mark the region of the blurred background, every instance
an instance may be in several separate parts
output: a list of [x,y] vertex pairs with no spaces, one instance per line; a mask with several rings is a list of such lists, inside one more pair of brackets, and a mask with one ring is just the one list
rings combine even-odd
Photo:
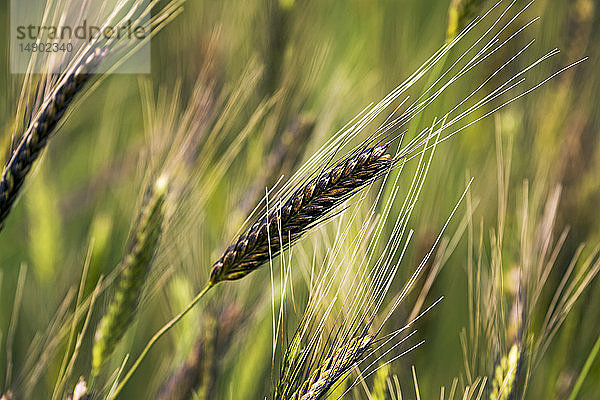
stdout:
[[[30,357],[51,346],[46,334],[70,289],[78,286],[84,263],[90,262],[85,292],[89,296],[100,276],[106,276],[118,265],[146,184],[169,151],[169,135],[180,128],[186,109],[199,116],[189,129],[215,134],[207,151],[205,137],[198,133],[200,163],[184,186],[193,187],[174,208],[170,224],[136,320],[114,358],[115,370],[126,353],[138,354],[152,333],[204,286],[210,268],[269,186],[292,172],[330,137],[372,101],[378,101],[422,64],[456,32],[448,0],[359,0],[337,1],[283,0],[212,1],[188,0],[182,13],[152,40],[152,73],[148,75],[111,75],[79,103],[36,166],[0,237],[0,389],[27,384],[39,359]],[[416,234],[403,262],[402,277],[408,277],[433,242],[470,178],[475,178],[469,195],[476,204],[468,230],[459,226],[467,207],[463,205],[447,233],[462,232],[462,238],[433,282],[426,298],[445,299],[418,323],[418,336],[427,342],[391,365],[390,374],[397,374],[405,398],[415,398],[411,365],[415,367],[422,398],[439,398],[440,386],[451,387],[454,378],[467,385],[461,333],[470,326],[468,270],[481,245],[481,266],[489,269],[495,257],[494,237],[503,221],[503,244],[500,248],[506,296],[510,296],[511,271],[528,256],[524,251],[535,247],[535,228],[531,246],[525,245],[522,231],[523,205],[527,199],[531,224],[543,224],[547,200],[560,187],[555,223],[539,228],[552,231],[553,244],[565,229],[569,230],[558,252],[531,326],[541,326],[544,313],[581,243],[586,243],[582,258],[600,245],[600,143],[599,139],[600,45],[599,2],[592,0],[553,1],[537,0],[520,17],[525,21],[541,16],[525,36],[503,47],[503,54],[513,54],[533,37],[542,52],[558,47],[562,52],[537,68],[540,79],[585,56],[587,60],[439,146],[411,222]],[[259,399],[269,395],[277,373],[272,362],[272,318],[268,267],[243,280],[220,287],[150,354],[126,388],[122,398],[154,398],[171,374],[191,356],[199,340],[211,344],[217,371],[201,398]],[[595,280],[583,291],[529,380],[527,398],[565,399],[569,396],[600,332],[600,281]],[[8,42],[0,42],[0,123],[2,148],[8,148],[21,81],[9,71]],[[48,359],[35,382],[31,398],[49,398],[62,357],[55,355]],[[581,399],[600,399],[600,360],[595,361],[577,396]],[[449,89],[424,117],[424,127],[473,85]],[[91,334],[85,337],[69,388],[89,369]],[[471,1],[469,12],[460,22],[457,30],[493,5],[492,1]],[[289,308],[289,331],[293,332],[307,294],[298,280],[298,309]],[[6,32],[9,24],[9,0],[2,0],[0,24]],[[483,346],[478,351],[493,364],[499,357]],[[359,385],[347,398],[369,398]],[[95,307],[102,311],[109,301],[102,294]],[[477,72],[486,76],[494,66],[485,64]],[[402,327],[403,312],[390,326]],[[93,313],[91,326],[95,326],[102,312]],[[315,241],[302,242],[308,254]],[[66,345],[57,343],[56,353],[63,354]]]

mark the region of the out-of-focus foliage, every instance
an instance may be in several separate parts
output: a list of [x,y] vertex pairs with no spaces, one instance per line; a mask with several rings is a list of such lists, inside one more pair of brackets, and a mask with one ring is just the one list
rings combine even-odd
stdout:
[[[39,355],[52,345],[42,338],[50,325],[65,320],[55,317],[66,297],[75,296],[85,264],[88,271],[83,294],[89,297],[101,276],[107,277],[119,265],[149,171],[157,171],[164,139],[172,132],[152,132],[151,128],[176,129],[186,107],[196,104],[198,141],[212,145],[177,160],[196,165],[173,213],[135,321],[115,350],[109,370],[116,372],[127,353],[137,356],[150,336],[204,287],[211,267],[269,186],[286,176],[357,113],[400,83],[446,41],[450,0],[359,0],[337,1],[299,0],[187,1],[185,11],[152,40],[152,73],[148,75],[112,75],[79,104],[42,157],[0,234],[0,393],[10,385],[29,386],[37,363],[28,352],[34,347]],[[520,206],[528,194],[523,192],[526,180],[533,196],[561,186],[553,240],[566,228],[570,229],[540,298],[539,315],[533,316],[532,325],[540,326],[560,280],[583,241],[589,252],[600,242],[600,115],[598,111],[600,87],[600,3],[593,0],[536,0],[521,18],[542,17],[532,28],[539,47],[561,49],[561,54],[541,67],[540,76],[546,76],[564,65],[586,56],[590,59],[438,147],[413,218],[415,238],[404,259],[401,277],[407,278],[430,247],[468,179],[475,177],[470,196],[479,201],[471,219],[475,238],[481,237],[482,266],[491,264],[493,249],[502,248],[504,286],[515,280],[508,273],[522,263]],[[189,361],[199,343],[206,344],[204,354],[214,364],[197,366],[204,373],[196,398],[262,399],[277,381],[274,330],[270,275],[268,266],[239,282],[218,288],[153,350],[126,387],[121,398],[155,398],[178,367]],[[447,395],[456,376],[460,385],[468,385],[461,343],[461,330],[470,324],[467,241],[463,239],[432,284],[427,299],[445,298],[419,324],[417,336],[427,342],[374,376],[377,400],[401,387],[404,395],[414,393],[411,365],[416,365],[421,398],[438,398],[441,385]],[[595,280],[583,293],[527,383],[529,398],[567,398],[600,332],[600,280]],[[18,90],[9,69],[7,39],[0,41],[0,148],[7,149]],[[60,344],[31,389],[36,398],[51,398],[67,343]],[[294,274],[293,301],[284,302],[290,338],[308,298],[301,272]],[[65,386],[73,389],[80,375],[90,374],[92,334],[84,336],[72,376]],[[327,251],[327,236],[318,232],[319,239],[303,241],[293,254],[307,265]],[[594,361],[579,392],[580,399],[600,398],[600,360]],[[497,151],[512,142],[506,185],[499,181]],[[112,289],[98,296],[89,326],[95,327],[109,303]],[[499,199],[507,206],[502,247],[491,242],[498,224]],[[8,0],[2,0],[0,25],[9,26]],[[501,51],[511,54],[527,43],[517,39]],[[461,87],[447,91],[442,103],[451,104]],[[346,398],[369,398],[359,385]],[[402,327],[410,306],[405,311],[388,325]],[[277,165],[279,151],[294,163]],[[198,107],[198,81],[206,100]],[[162,98],[152,109],[149,99]],[[534,198],[535,204],[546,204],[545,199]],[[509,304],[510,289],[502,300]]]

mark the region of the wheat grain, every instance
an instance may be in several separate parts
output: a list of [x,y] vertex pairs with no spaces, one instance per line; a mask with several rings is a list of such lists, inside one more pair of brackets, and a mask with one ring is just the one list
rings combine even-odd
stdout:
[[82,376],[80,378],[72,394],[67,395],[66,399],[69,400],[90,400],[93,396],[88,392],[88,388],[86,383]]
[[514,344],[511,348],[508,355],[503,357],[495,368],[492,384],[492,392],[490,395],[490,400],[506,400],[510,399],[512,394],[520,358],[520,352],[518,344]]
[[326,172],[302,186],[283,204],[259,218],[246,233],[242,234],[234,244],[230,246],[212,267],[210,279],[210,286],[225,280],[234,280],[242,278],[268,261],[270,257],[278,255],[281,249],[290,246],[301,238],[304,233],[324,220],[338,206],[363,187],[385,174],[395,162],[387,152],[387,144],[365,149],[342,161]]

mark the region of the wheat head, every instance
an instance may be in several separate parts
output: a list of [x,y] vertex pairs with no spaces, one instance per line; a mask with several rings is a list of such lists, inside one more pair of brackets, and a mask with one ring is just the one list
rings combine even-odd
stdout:
[[45,147],[50,136],[54,131],[67,109],[89,80],[92,74],[100,62],[106,55],[106,49],[96,48],[91,50],[87,56],[83,58],[72,74],[63,79],[50,99],[43,107],[30,124],[18,146],[13,151],[0,179],[0,231],[3,227],[4,222],[10,211],[30,170],[42,151]]
[[256,221],[247,232],[243,233],[234,244],[230,246],[212,267],[210,279],[210,286],[225,280],[240,279],[258,268],[285,248],[299,240],[305,232],[324,220],[333,210],[357,191],[385,174],[395,162],[387,152],[387,144],[365,149],[347,158],[301,187],[284,203],[267,212]]
[[319,400],[344,376],[360,361],[362,357],[374,342],[375,337],[367,334],[353,339],[345,346],[337,350],[335,355],[322,362],[319,366],[302,384],[289,398],[289,400]]
[[167,193],[167,181],[166,177],[160,177],[149,192],[128,245],[128,249],[122,264],[117,290],[110,304],[107,312],[99,323],[96,333],[92,353],[92,376],[98,376],[101,367],[126,331],[135,316],[135,312],[147,274],[149,270],[160,239],[165,212],[164,205]]

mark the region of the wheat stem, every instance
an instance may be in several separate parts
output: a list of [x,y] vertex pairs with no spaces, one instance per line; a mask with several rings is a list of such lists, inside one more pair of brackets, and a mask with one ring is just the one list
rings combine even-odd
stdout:
[[598,336],[592,350],[588,356],[581,372],[569,397],[568,400],[575,400],[591,368],[600,351],[600,336]]
[[159,330],[155,334],[148,342],[132,366],[113,392],[109,395],[108,399],[115,399],[122,390],[133,374],[156,342],[165,334],[180,320],[185,316],[214,285],[208,284],[183,310],[168,322]]

